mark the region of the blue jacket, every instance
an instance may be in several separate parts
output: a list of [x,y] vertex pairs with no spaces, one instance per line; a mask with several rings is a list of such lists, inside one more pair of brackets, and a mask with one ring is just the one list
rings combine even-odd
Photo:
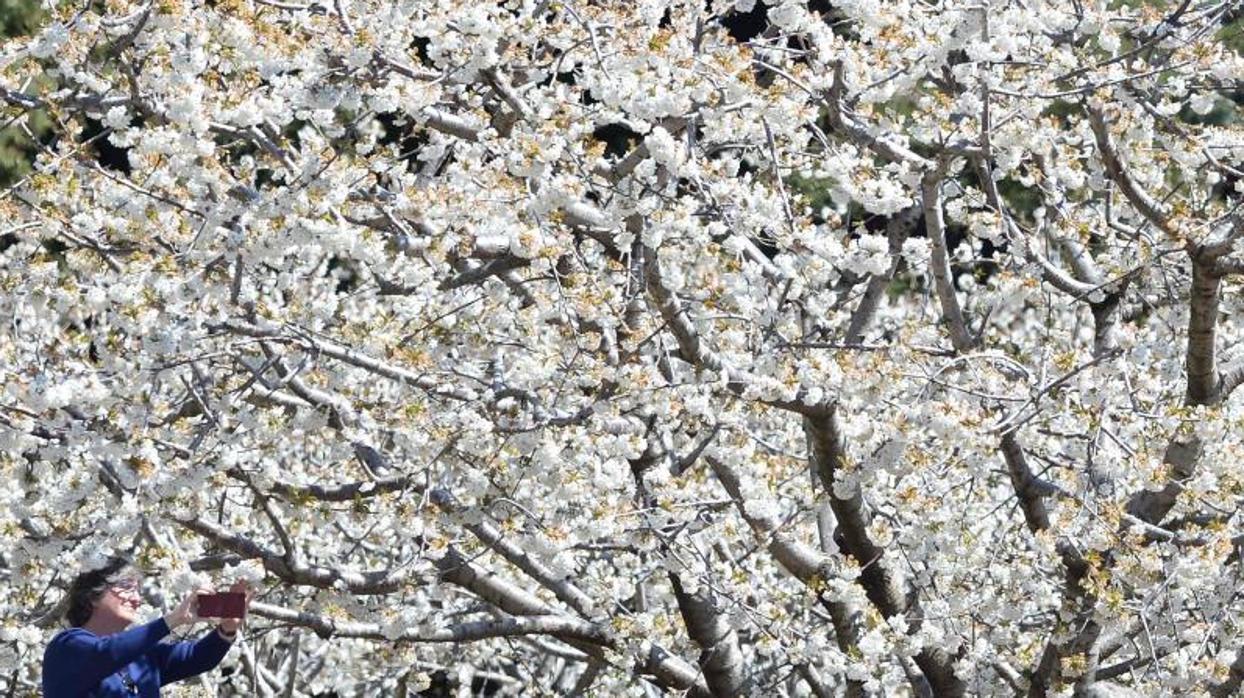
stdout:
[[[129,698],[136,695],[142,698],[158,698],[161,686],[208,671],[218,665],[231,646],[214,629],[194,642],[159,643],[171,631],[162,617],[146,624],[102,637],[78,626],[59,632],[47,646],[44,656],[42,684],[45,698]],[[130,692],[129,685],[137,686],[137,693]],[[123,673],[128,676],[128,681],[122,678]]]

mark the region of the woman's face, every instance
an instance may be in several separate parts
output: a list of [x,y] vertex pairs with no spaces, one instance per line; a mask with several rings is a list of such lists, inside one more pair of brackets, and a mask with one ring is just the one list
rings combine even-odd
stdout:
[[134,577],[125,577],[113,583],[95,605],[94,615],[97,619],[103,614],[102,620],[107,620],[111,623],[128,625],[136,620],[138,615],[138,610],[142,602],[140,591],[140,581]]

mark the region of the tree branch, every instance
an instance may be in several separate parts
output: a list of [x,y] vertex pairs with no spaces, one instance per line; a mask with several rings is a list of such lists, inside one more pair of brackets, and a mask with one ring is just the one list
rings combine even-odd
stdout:
[[[922,622],[918,596],[907,597],[901,591],[897,574],[884,552],[872,539],[868,531],[869,518],[857,486],[847,496],[841,496],[835,486],[837,470],[846,464],[847,454],[835,411],[826,416],[804,418],[804,428],[812,467],[827,495],[838,523],[837,536],[840,548],[861,566],[859,581],[870,601],[885,618],[908,615],[912,633],[917,632]],[[966,686],[954,673],[954,658],[943,650],[925,647],[914,659],[937,696],[955,697],[965,695]]]
[[[543,586],[553,592],[558,599],[585,618],[592,618],[595,614],[595,604],[590,597],[569,580],[556,575],[543,564],[509,540],[493,526],[485,521],[478,523],[466,523],[465,528],[477,537],[481,542]],[[455,497],[447,489],[437,488],[430,493],[431,501],[448,514],[462,511]]]
[[[751,380],[746,374],[732,369],[704,342],[680,300],[666,288],[663,278],[660,261],[655,251],[645,247],[646,260],[644,266],[646,286],[660,314],[665,321],[678,344],[684,357],[698,368],[727,373],[728,380],[727,388],[741,397]],[[832,409],[831,403],[823,401],[816,403],[809,402],[803,396],[807,391],[801,387],[793,400],[773,399],[761,399],[757,401],[771,406],[806,415],[824,415]]]
[[922,198],[926,229],[932,248],[930,266],[943,316],[948,323],[953,346],[961,353],[969,351],[977,345],[977,340],[969,332],[956,293],[950,269],[942,206],[941,184],[946,163],[939,163],[938,167],[927,172],[922,179]]
[[864,294],[851,317],[843,342],[847,344],[857,344],[862,342],[866,329],[871,322],[887,287],[897,271],[902,261],[901,253],[903,244],[912,231],[916,219],[920,216],[921,208],[917,206],[912,206],[891,217],[887,224],[888,251],[891,259],[889,267],[884,275],[873,275],[869,280]]
[[802,582],[817,595],[830,614],[838,644],[844,652],[848,652],[857,646],[861,632],[857,620],[857,614],[845,603],[830,600],[824,595],[822,585],[833,576],[829,560],[826,556],[792,538],[773,517],[754,513],[749,509],[738,474],[733,467],[716,457],[709,455],[705,458],[715,475],[735,504],[740,515],[758,538],[765,541],[768,552],[780,566]]
[[168,519],[184,528],[200,535],[245,559],[259,559],[266,569],[286,583],[324,588],[336,588],[359,595],[374,595],[394,593],[401,590],[416,579],[410,575],[389,570],[357,572],[315,565],[291,564],[279,553],[267,548],[244,536],[230,532],[222,527],[201,518],[177,518],[169,515]]
[[1168,235],[1174,235],[1174,231],[1161,204],[1148,195],[1138,184],[1124,166],[1099,107],[1089,104],[1085,107],[1096,142],[1108,174],[1131,204],[1145,219]]
[[470,401],[478,398],[474,391],[467,389],[440,385],[435,379],[366,355],[353,349],[328,341],[321,340],[304,333],[292,336],[277,329],[272,329],[239,320],[229,320],[208,326],[215,331],[223,330],[246,336],[270,339],[301,344],[321,354],[394,381],[416,386],[434,395],[461,401]]
[[725,618],[710,592],[703,587],[695,593],[690,593],[684,588],[678,575],[670,572],[670,579],[684,625],[690,638],[701,650],[699,664],[709,689],[718,698],[730,698],[748,693],[748,683],[737,635]]
[[399,634],[386,633],[379,624],[337,620],[324,615],[290,609],[259,602],[252,602],[249,611],[257,616],[311,629],[321,638],[360,638],[399,643],[444,643],[473,642],[496,638],[532,635],[547,635],[605,646],[609,644],[608,634],[602,629],[588,622],[552,615],[530,615],[452,624],[442,628],[427,630],[407,628]]
[[1222,379],[1217,369],[1215,337],[1219,306],[1220,277],[1213,272],[1212,261],[1204,262],[1194,255],[1192,265],[1192,279],[1186,360],[1187,385],[1185,403],[1190,406],[1217,404],[1221,396]]

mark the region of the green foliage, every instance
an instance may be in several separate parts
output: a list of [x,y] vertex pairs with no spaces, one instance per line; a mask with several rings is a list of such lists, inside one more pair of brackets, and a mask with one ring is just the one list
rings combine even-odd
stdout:
[[0,37],[17,37],[31,34],[42,23],[42,11],[37,0],[5,0],[0,5]]
[[804,202],[815,213],[826,207],[833,209],[835,205],[829,193],[833,183],[832,179],[824,178],[807,177],[797,174],[784,178],[787,185],[793,193],[800,196]]
[[[38,151],[37,145],[18,127],[14,125],[16,121],[13,116],[7,115],[4,122],[6,128],[0,129],[0,187],[10,185],[31,171],[34,158]],[[25,122],[36,136],[41,136],[51,128],[51,122],[42,110],[29,111]]]
[[[29,172],[37,147],[17,125],[16,117],[22,112],[16,110],[0,111],[0,186],[7,186]],[[43,13],[38,0],[3,0],[0,4],[0,38],[6,39],[29,35],[43,23]],[[51,124],[44,113],[33,111],[27,116],[26,125],[36,134],[43,134]]]
[[1234,19],[1225,24],[1216,34],[1217,40],[1237,54],[1244,55],[1244,11],[1236,11]]
[[897,299],[919,290],[914,278],[908,274],[897,274],[891,280],[886,289],[886,294],[889,300],[893,302]]
[[997,185],[999,194],[1006,204],[1007,208],[1012,215],[1016,215],[1026,221],[1032,220],[1034,212],[1041,202],[1041,192],[1035,187],[1027,187],[1014,179],[1007,177],[998,181]]
[[1220,98],[1215,100],[1213,109],[1205,115],[1196,114],[1188,105],[1183,107],[1178,115],[1179,119],[1187,123],[1220,126],[1228,126],[1238,121],[1239,106],[1233,101],[1228,99]]

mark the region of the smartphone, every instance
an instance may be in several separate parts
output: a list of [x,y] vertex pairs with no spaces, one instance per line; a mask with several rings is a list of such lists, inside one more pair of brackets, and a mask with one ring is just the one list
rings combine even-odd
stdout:
[[236,592],[224,592],[226,593],[199,594],[197,598],[197,616],[203,618],[244,618],[246,604],[244,594]]

